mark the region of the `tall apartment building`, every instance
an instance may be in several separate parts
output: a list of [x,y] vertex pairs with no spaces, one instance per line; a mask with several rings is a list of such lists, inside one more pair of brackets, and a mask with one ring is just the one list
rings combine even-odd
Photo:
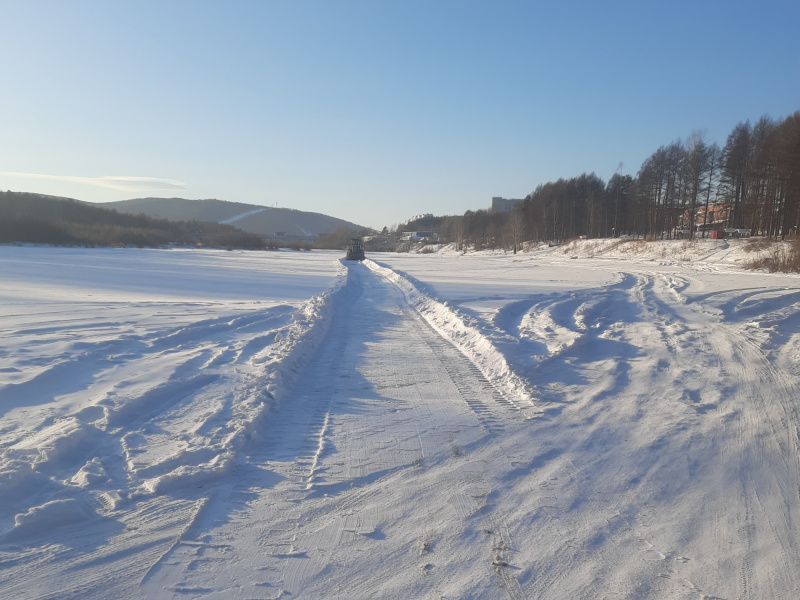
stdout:
[[492,197],[491,201],[490,212],[511,212],[518,203],[523,201],[519,199],[507,199],[500,197]]

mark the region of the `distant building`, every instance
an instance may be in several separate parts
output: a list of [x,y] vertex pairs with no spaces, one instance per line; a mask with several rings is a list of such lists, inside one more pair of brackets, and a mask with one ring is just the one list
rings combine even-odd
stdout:
[[430,231],[414,231],[412,232],[403,232],[401,239],[408,241],[413,241],[417,242],[422,241],[434,241],[437,237],[435,233]]
[[730,237],[748,237],[752,234],[750,229],[740,229],[728,227],[733,217],[734,208],[732,204],[724,202],[709,203],[707,215],[705,205],[697,206],[693,225],[691,222],[691,212],[687,208],[678,218],[678,222],[674,232],[676,237],[690,237],[690,227],[695,234],[706,238],[706,232],[713,232],[715,239]]
[[492,197],[491,201],[490,212],[510,212],[523,200],[519,199],[507,199],[500,197]]
[[[696,231],[710,230],[721,230],[729,225],[732,220],[733,212],[733,205],[725,202],[709,203],[707,215],[705,205],[698,205],[695,210],[693,229]],[[691,218],[691,213],[689,209],[685,209],[682,214],[678,216],[677,229],[688,231],[690,226]]]

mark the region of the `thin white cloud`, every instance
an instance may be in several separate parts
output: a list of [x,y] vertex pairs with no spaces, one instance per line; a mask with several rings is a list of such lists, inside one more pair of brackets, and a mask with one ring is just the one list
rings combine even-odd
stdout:
[[128,192],[136,192],[166,190],[186,190],[185,183],[175,180],[158,178],[127,176],[114,176],[92,177],[70,176],[12,172],[0,172],[0,175],[18,177],[66,182],[93,186]]

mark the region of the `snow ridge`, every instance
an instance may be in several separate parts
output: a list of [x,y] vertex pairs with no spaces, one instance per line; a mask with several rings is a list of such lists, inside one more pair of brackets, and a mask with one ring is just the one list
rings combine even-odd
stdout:
[[456,346],[481,372],[493,385],[504,392],[512,402],[531,403],[533,399],[533,391],[529,383],[511,369],[505,357],[484,334],[468,323],[466,318],[456,310],[425,293],[408,278],[391,269],[368,259],[363,263],[371,270],[381,275],[402,290],[407,300],[432,327],[444,338]]
[[293,316],[293,321],[284,329],[276,334],[274,343],[269,345],[250,359],[251,377],[246,377],[236,385],[234,409],[227,426],[227,432],[218,453],[209,462],[187,466],[180,466],[172,472],[145,484],[145,488],[155,493],[176,479],[182,486],[188,480],[195,483],[229,470],[238,452],[249,442],[259,438],[264,420],[277,404],[284,400],[329,329],[336,302],[347,285],[346,269],[342,266],[337,279],[329,290],[306,301]]
[[[203,485],[230,472],[240,455],[240,451],[250,442],[259,439],[264,421],[277,404],[283,401],[329,328],[336,299],[345,286],[347,279],[343,266],[334,284],[328,291],[313,297],[301,305],[293,316],[292,322],[276,333],[274,342],[252,356],[247,365],[242,365],[231,380],[219,382],[227,389],[232,389],[233,400],[231,413],[225,423],[217,423],[214,434],[203,443],[186,449],[179,454],[172,469],[164,473],[164,467],[169,468],[169,461],[160,462],[154,475],[141,481],[138,489],[132,494],[132,498],[161,494],[190,485]],[[136,466],[135,462],[139,449],[134,445],[130,452],[126,451],[131,471],[146,477],[150,469]]]
[[252,365],[267,367],[264,377],[267,381],[259,380],[258,385],[262,387],[269,398],[280,401],[294,384],[303,368],[311,358],[329,329],[336,303],[342,294],[346,293],[348,280],[346,267],[341,265],[339,275],[333,286],[327,291],[310,299],[301,306],[295,314],[293,322],[282,332],[277,333],[275,343],[267,347],[261,352],[254,355],[250,360]]

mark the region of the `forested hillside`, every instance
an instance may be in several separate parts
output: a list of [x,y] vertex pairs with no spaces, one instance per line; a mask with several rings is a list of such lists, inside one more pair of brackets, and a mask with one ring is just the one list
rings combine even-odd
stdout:
[[196,220],[211,222],[221,222],[253,209],[254,207],[248,204],[211,199],[199,200],[192,200],[180,198],[166,198],[148,197],[102,203],[102,207],[126,214],[141,214],[156,218],[178,221]]
[[[738,229],[757,235],[784,238],[796,234],[800,223],[800,111],[782,120],[763,117],[753,124],[748,121],[735,125],[722,148],[695,131],[685,140],[679,139],[659,148],[646,159],[635,175],[617,173],[607,182],[593,173],[542,184],[518,203],[512,212],[468,211],[463,215],[446,217],[436,229],[449,240],[475,247],[517,247],[523,241],[565,240],[582,236],[593,238],[618,236],[624,234],[648,238],[664,238],[706,236],[715,230]],[[426,228],[427,223],[410,222],[403,228],[410,231]]]
[[10,191],[0,193],[0,243],[20,242],[25,243],[71,244],[109,246],[158,246],[169,244],[249,248],[255,249],[264,247],[264,242],[259,236],[243,232],[231,226],[199,221],[173,222],[141,215],[121,214],[115,211],[71,199]]
[[199,200],[192,200],[180,198],[140,198],[115,202],[103,203],[103,207],[116,210],[121,213],[142,214],[161,219],[210,221],[233,225],[241,230],[267,237],[280,238],[303,238],[311,240],[317,235],[331,233],[339,227],[344,226],[349,230],[362,229],[359,225],[331,216],[287,208],[248,204],[213,199]]

